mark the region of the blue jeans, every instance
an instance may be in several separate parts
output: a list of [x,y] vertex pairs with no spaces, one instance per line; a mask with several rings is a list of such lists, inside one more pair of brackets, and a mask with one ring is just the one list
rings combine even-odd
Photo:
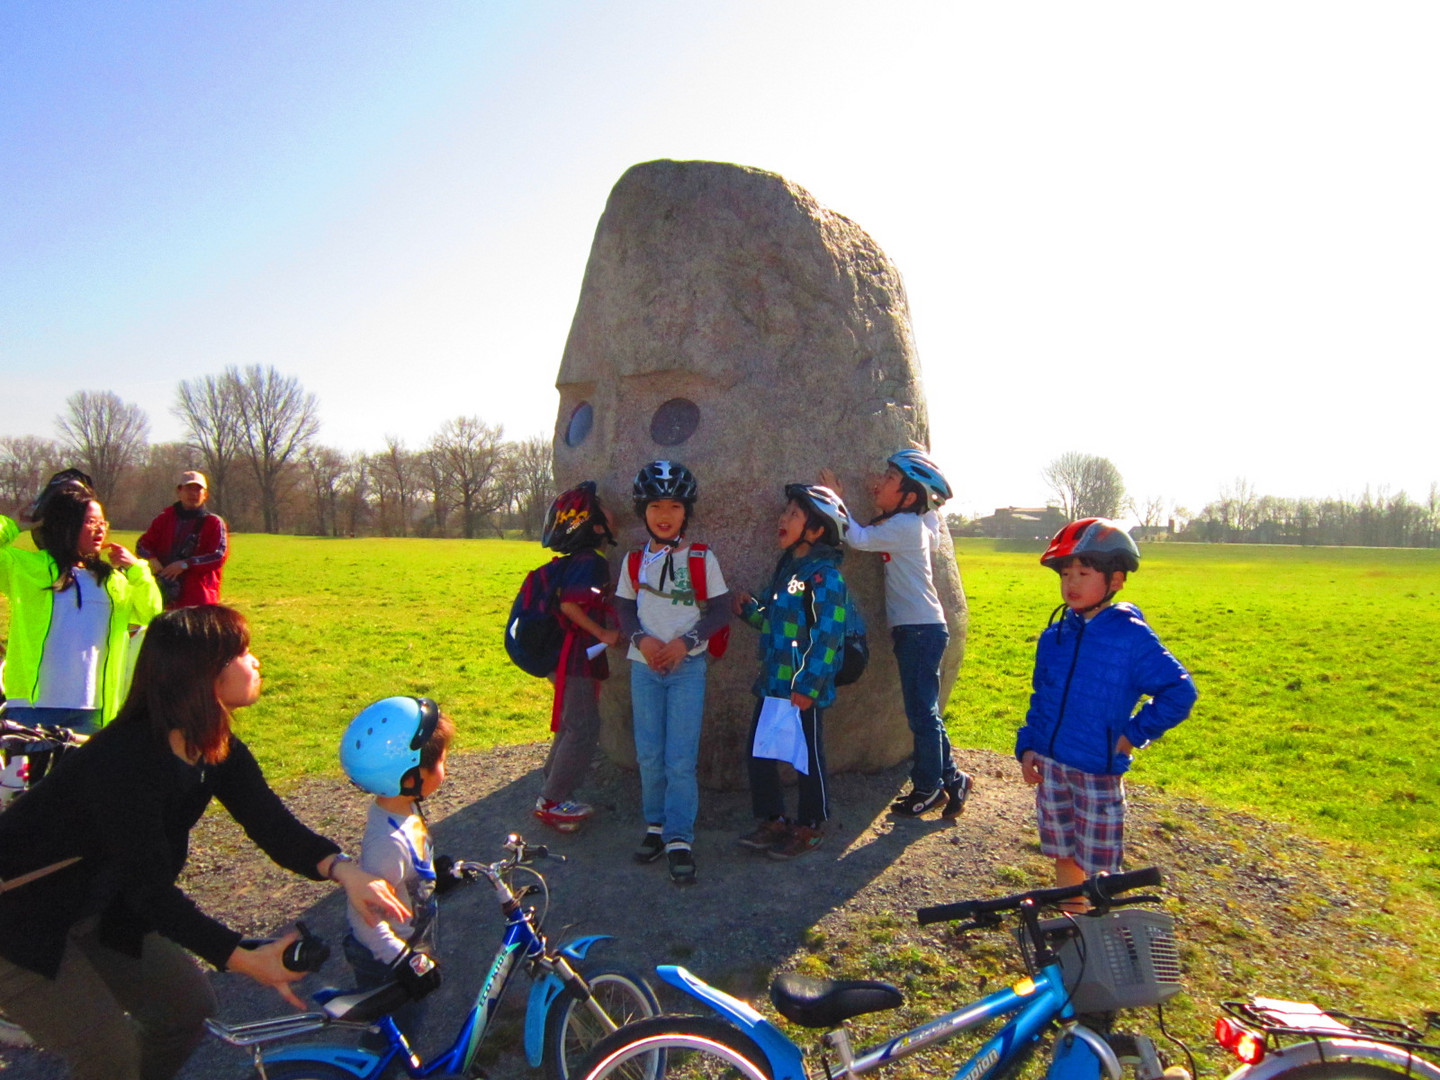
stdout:
[[69,728],[79,734],[93,734],[99,730],[100,709],[54,708],[10,705],[6,707],[5,715],[14,722],[31,727]]
[[647,823],[663,825],[663,840],[693,842],[698,806],[698,786],[696,771],[704,707],[707,662],[704,654],[687,657],[667,674],[658,674],[642,661],[631,662],[631,691],[635,747],[642,785],[642,810]]
[[914,757],[911,772],[913,787],[919,791],[932,791],[957,778],[959,773],[953,762],[951,746],[939,710],[940,666],[950,637],[944,624],[916,624],[893,627],[891,632],[900,678],[906,716],[914,741]]

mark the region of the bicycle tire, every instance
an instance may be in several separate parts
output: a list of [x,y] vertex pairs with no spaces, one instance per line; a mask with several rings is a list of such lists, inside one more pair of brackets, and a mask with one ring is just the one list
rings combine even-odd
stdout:
[[356,1080],[358,1074],[329,1062],[297,1060],[280,1061],[273,1064],[266,1062],[265,1074],[269,1080]]
[[589,1057],[576,1069],[575,1080],[653,1080],[661,1074],[667,1080],[774,1080],[769,1062],[756,1043],[736,1026],[711,1016],[663,1015],[633,1023],[597,1042]]
[[[546,1080],[572,1080],[577,1065],[587,1057],[592,1047],[611,1032],[591,1011],[588,1005],[567,988],[553,1003],[546,1018],[543,1061]],[[580,966],[579,971],[590,989],[592,998],[619,1028],[638,1020],[656,1016],[661,1012],[658,1001],[646,978],[631,971],[591,964]]]
[[1342,1061],[1307,1062],[1275,1074],[1270,1080],[1336,1080],[1394,1080],[1407,1074],[1399,1067],[1392,1068],[1370,1061],[1340,1060]]

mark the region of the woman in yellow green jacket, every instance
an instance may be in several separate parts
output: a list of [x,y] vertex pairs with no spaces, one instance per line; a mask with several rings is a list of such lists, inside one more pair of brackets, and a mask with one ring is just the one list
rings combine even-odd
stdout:
[[89,489],[76,486],[46,494],[33,524],[36,551],[20,550],[14,543],[23,527],[0,514],[0,589],[9,601],[10,623],[3,683],[7,715],[18,722],[93,731],[116,714],[125,695],[127,643],[131,627],[147,625],[162,609],[162,598],[148,566],[120,544],[106,542],[108,526],[101,506]]

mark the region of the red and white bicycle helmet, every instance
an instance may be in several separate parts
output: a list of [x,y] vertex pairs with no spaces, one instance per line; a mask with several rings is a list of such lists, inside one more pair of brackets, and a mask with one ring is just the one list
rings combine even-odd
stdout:
[[1139,568],[1140,553],[1138,547],[1121,524],[1110,519],[1089,517],[1068,524],[1058,532],[1041,558],[1042,565],[1058,572],[1060,562],[1070,557],[1083,556],[1099,569],[1106,572],[1120,571],[1133,572]]
[[[600,536],[613,543],[614,539],[611,534],[593,481],[585,481],[555,498],[549,510],[541,537],[542,546],[564,554],[571,554],[587,548],[600,547]],[[598,535],[593,527],[598,524],[602,527]]]

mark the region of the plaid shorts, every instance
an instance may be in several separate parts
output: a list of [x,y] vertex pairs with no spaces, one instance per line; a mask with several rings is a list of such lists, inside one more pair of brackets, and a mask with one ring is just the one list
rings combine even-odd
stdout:
[[1042,780],[1036,789],[1036,806],[1042,853],[1053,858],[1072,858],[1087,875],[1117,871],[1121,868],[1125,803],[1123,776],[1090,774],[1037,755]]

